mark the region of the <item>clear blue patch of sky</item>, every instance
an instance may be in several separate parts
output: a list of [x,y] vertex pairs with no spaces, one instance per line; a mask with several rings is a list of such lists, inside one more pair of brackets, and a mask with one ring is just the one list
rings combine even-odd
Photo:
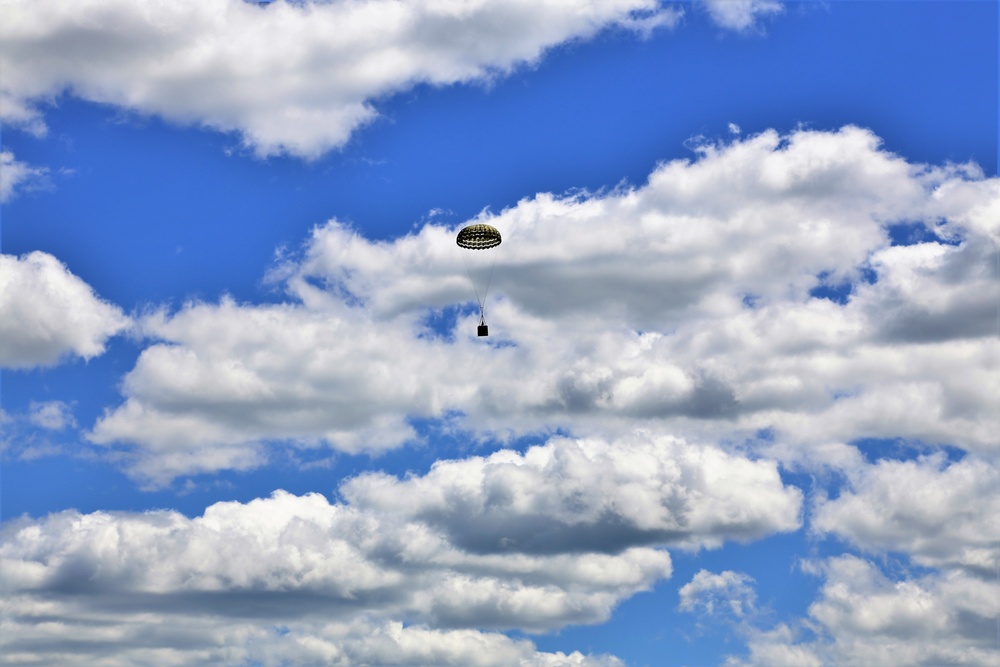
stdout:
[[929,227],[924,221],[905,221],[888,226],[887,230],[890,238],[891,246],[904,246],[925,243],[937,243],[945,245],[957,246],[961,244],[961,238],[943,237],[937,234],[936,229]]
[[60,401],[68,404],[76,421],[83,426],[91,426],[107,407],[117,404],[122,401],[118,386],[123,375],[132,369],[141,351],[140,345],[124,336],[117,336],[109,339],[105,353],[86,360],[75,356],[51,367],[23,369],[5,369],[0,380],[0,398],[5,411],[14,415],[26,413],[32,403]]
[[966,456],[966,452],[961,448],[941,443],[927,443],[901,438],[860,438],[849,443],[858,449],[867,462],[873,464],[882,460],[911,461],[924,456],[941,453],[945,455],[945,460],[951,463],[959,462]]

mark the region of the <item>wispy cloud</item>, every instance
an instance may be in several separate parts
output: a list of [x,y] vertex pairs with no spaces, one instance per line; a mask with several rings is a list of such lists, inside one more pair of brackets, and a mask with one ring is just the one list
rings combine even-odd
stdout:
[[744,32],[751,30],[759,26],[759,19],[769,15],[780,13],[784,10],[783,4],[776,0],[701,0],[713,21],[721,27],[735,31]]
[[38,167],[16,160],[14,154],[9,151],[0,151],[0,204],[9,202],[14,199],[21,190],[47,186],[48,168]]

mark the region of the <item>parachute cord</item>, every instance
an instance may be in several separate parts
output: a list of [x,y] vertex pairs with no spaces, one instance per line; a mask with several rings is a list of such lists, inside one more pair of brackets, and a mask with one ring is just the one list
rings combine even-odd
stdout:
[[484,306],[481,305],[480,308],[481,314],[480,325],[485,325],[485,313]]
[[493,252],[491,258],[489,271],[486,282],[485,289],[482,301],[485,303],[485,301],[489,291],[495,266],[497,254]]

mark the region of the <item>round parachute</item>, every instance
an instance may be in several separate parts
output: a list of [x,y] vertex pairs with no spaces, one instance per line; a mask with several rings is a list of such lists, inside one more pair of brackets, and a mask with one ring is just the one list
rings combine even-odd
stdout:
[[488,224],[476,223],[468,226],[459,231],[456,241],[458,246],[465,249],[474,250],[483,250],[495,248],[501,244],[502,239],[499,231],[495,228]]
[[462,250],[462,256],[480,308],[481,317],[478,332],[481,337],[489,334],[485,319],[485,302],[492,276],[496,258],[496,248],[500,246],[502,239],[499,231],[489,224],[477,223],[465,227],[458,232],[456,243]]

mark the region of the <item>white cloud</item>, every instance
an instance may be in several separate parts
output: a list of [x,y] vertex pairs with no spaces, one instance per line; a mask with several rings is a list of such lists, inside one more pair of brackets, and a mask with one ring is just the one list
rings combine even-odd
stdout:
[[771,630],[753,632],[748,641],[749,657],[746,662],[732,655],[724,662],[725,667],[823,667],[824,663],[810,645],[796,641],[796,633],[786,625],[780,624]]
[[816,531],[833,533],[868,551],[899,551],[911,555],[918,564],[938,568],[961,568],[984,577],[994,574],[997,568],[997,537],[1000,533],[1000,475],[993,465],[971,456],[949,465],[941,455],[914,461],[885,460],[858,470],[851,483],[851,490],[841,493],[837,499],[821,501],[813,512],[812,527]]
[[62,401],[33,402],[29,405],[29,421],[37,426],[47,430],[59,431],[67,428],[76,426],[76,421],[73,415],[72,406]]
[[[622,661],[610,656],[539,652],[529,640],[513,640],[502,634],[472,630],[439,630],[392,621],[375,622],[360,620],[350,622],[294,621],[268,624],[226,617],[202,615],[193,610],[177,615],[155,611],[132,616],[103,614],[91,619],[63,613],[63,608],[15,598],[2,603],[16,620],[6,621],[7,664],[37,664],[39,659],[54,664],[71,664],[86,656],[87,664],[115,667],[141,667],[152,663],[164,667],[214,667],[221,664],[278,667],[291,664],[304,667],[422,667],[429,665],[444,667],[623,667]],[[42,608],[59,620],[49,624],[25,624],[19,615]]]
[[[422,324],[429,312],[472,299],[451,230],[431,224],[392,242],[371,242],[335,220],[315,230],[300,259],[275,268],[271,279],[284,282],[293,301],[279,305],[195,304],[144,319],[144,329],[162,342],[148,346],[122,384],[126,401],[99,420],[90,435],[97,443],[133,442],[139,475],[162,482],[190,472],[260,465],[274,439],[355,452],[383,450],[416,439],[409,418],[449,419],[476,436],[505,436],[562,429],[614,438],[639,426],[697,441],[740,442],[767,428],[775,435],[769,453],[793,465],[808,458],[855,466],[859,457],[845,443],[864,437],[902,438],[957,446],[988,457],[995,453],[995,397],[1000,391],[1000,363],[991,328],[1000,287],[992,277],[1000,183],[968,165],[935,167],[910,163],[880,148],[878,137],[857,127],[834,132],[798,131],[784,137],[772,132],[698,148],[697,160],[662,163],[643,186],[580,196],[538,195],[498,214],[481,216],[504,233],[488,308],[492,337],[476,339],[473,314],[461,315],[443,336]],[[948,242],[891,247],[887,228],[901,222],[927,225]],[[850,285],[847,303],[809,296],[815,287]]]
[[737,31],[746,31],[755,27],[759,18],[772,14],[780,13],[784,9],[782,3],[775,0],[701,0],[713,21],[721,27]]
[[263,6],[241,0],[212,0],[179,3],[162,0],[83,0],[67,3],[56,0],[3,0],[0,4],[5,20],[0,27],[0,62],[5,78],[2,91],[6,122],[24,125],[37,134],[45,130],[40,106],[66,90],[84,99],[240,134],[244,144],[260,155],[284,153],[311,158],[343,145],[355,130],[377,117],[376,100],[421,83],[440,85],[487,80],[539,59],[546,49],[573,39],[587,39],[608,26],[618,25],[643,32],[678,21],[680,11],[659,7],[655,0],[551,0],[484,2],[366,0],[294,3],[279,1]]
[[71,509],[39,519],[19,518],[0,526],[0,575],[5,592],[3,654],[56,663],[63,652],[100,653],[115,665],[162,664],[205,664],[256,660],[278,666],[282,657],[297,664],[392,665],[536,665],[540,667],[610,667],[622,664],[612,657],[538,653],[529,641],[513,641],[492,631],[514,628],[534,632],[607,621],[617,603],[671,576],[671,559],[663,546],[711,547],[726,539],[747,540],[797,528],[802,493],[782,483],[772,462],[738,459],[717,449],[636,435],[616,443],[558,438],[520,454],[511,451],[436,463],[426,475],[401,479],[370,473],[343,482],[337,504],[317,494],[297,496],[281,491],[249,503],[223,502],[210,506],[201,517],[188,518],[174,511],[80,513]]
[[19,189],[37,187],[45,184],[48,168],[34,167],[26,163],[16,160],[14,154],[9,151],[0,151],[0,204],[6,203],[14,199]]
[[691,581],[680,588],[679,592],[680,602],[678,608],[682,611],[702,613],[711,616],[718,614],[730,615],[740,620],[755,608],[756,597],[753,578],[746,574],[727,570],[716,574],[703,569],[694,575]]
[[798,528],[801,494],[797,488],[783,486],[774,462],[746,460],[712,447],[700,447],[675,439],[638,434],[612,442],[558,438],[528,449],[523,455],[508,451],[456,461],[438,461],[427,475],[401,481],[388,475],[370,474],[352,479],[340,491],[354,505],[373,507],[396,516],[412,517],[443,529],[465,548],[475,551],[502,551],[538,553],[581,550],[615,551],[636,545],[665,544],[694,548],[719,546],[726,539],[751,540]]
[[995,663],[995,620],[1000,613],[1000,583],[970,577],[959,572],[895,581],[888,579],[872,564],[849,555],[829,560],[821,569],[827,578],[819,599],[810,607],[809,614],[825,628],[833,640],[820,645],[828,656],[829,663],[843,665],[895,664],[922,665],[962,664],[986,667]]
[[129,321],[119,308],[99,299],[90,287],[50,254],[36,251],[23,256],[0,255],[0,367],[21,368],[52,365],[71,354],[89,359],[103,353],[107,339],[124,329]]
[[750,629],[748,639],[749,656],[745,661],[733,656],[726,663],[727,667],[773,667],[818,667],[823,664],[853,667],[888,664],[912,665],[916,667],[937,667],[941,665],[967,665],[971,667],[988,667],[996,663],[995,640],[996,619],[1000,611],[1000,584],[991,577],[984,579],[970,576],[962,570],[890,579],[872,563],[852,555],[843,555],[820,562],[806,562],[805,570],[826,578],[819,595],[809,608],[807,620],[797,624],[798,631],[783,623],[768,631]]
[[670,556],[664,551],[647,547],[624,548],[612,553],[558,550],[547,554],[470,551],[433,525],[360,504],[331,504],[320,495],[295,496],[281,491],[249,503],[217,503],[192,520],[172,511],[81,514],[70,509],[39,520],[24,518],[5,523],[0,543],[5,611],[4,655],[53,662],[63,651],[98,652],[121,665],[146,664],[162,652],[164,664],[209,664],[214,661],[258,660],[275,665],[296,655],[295,664],[462,665],[619,666],[613,658],[537,653],[529,641],[515,641],[482,629],[518,627],[534,631],[606,620],[615,604],[671,574]]

